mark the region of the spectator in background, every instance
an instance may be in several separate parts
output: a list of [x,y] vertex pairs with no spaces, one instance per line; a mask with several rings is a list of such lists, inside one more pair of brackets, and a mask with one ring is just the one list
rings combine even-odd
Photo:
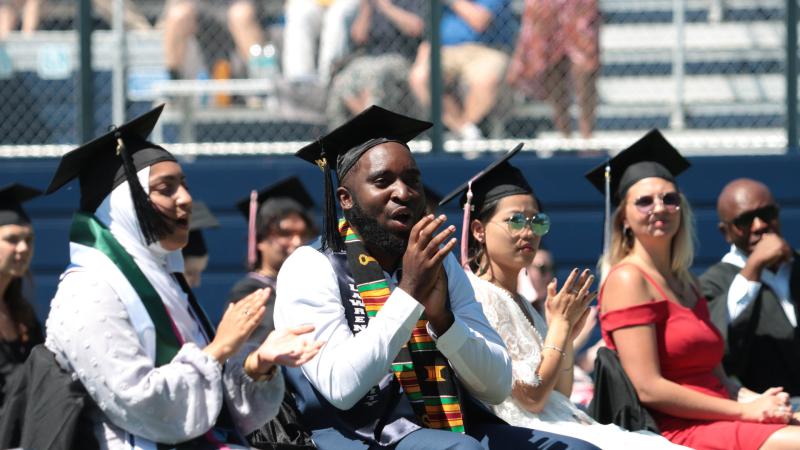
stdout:
[[[359,0],[286,0],[285,13],[284,45],[282,56],[284,78],[294,81],[306,81],[327,84],[330,80],[332,65],[346,54],[348,45],[348,23],[358,8]],[[313,63],[316,57],[318,63]]]
[[45,0],[0,0],[0,40],[5,39],[11,31],[15,30],[21,19],[21,32],[28,34],[32,33],[38,28],[40,21],[41,9]]
[[23,290],[23,280],[29,276],[29,267],[33,253],[34,232],[29,218],[22,208],[22,203],[40,195],[40,191],[17,184],[13,184],[0,190],[0,406],[2,406],[5,396],[4,390],[6,379],[14,369],[23,363],[34,346],[45,341],[41,326],[36,318],[34,310],[25,297]]
[[[233,286],[228,296],[228,300],[235,303],[255,291],[268,287],[273,290],[266,307],[266,313],[262,323],[254,333],[255,337],[263,339],[274,329],[273,316],[276,278],[283,263],[298,247],[307,243],[316,233],[316,227],[309,213],[314,204],[299,178],[293,176],[277,182],[258,193],[254,207],[257,216],[252,221],[254,228],[250,232],[248,238],[248,258],[254,258],[248,262],[250,272]],[[237,202],[237,208],[246,218],[250,219],[251,199],[247,198]]]
[[[253,338],[262,340],[275,329],[273,315],[275,304],[275,288],[277,275],[285,260],[300,246],[304,244],[316,234],[316,227],[310,213],[314,203],[298,177],[292,176],[272,184],[249,198],[242,199],[236,206],[253,227],[248,234],[248,267],[250,271],[233,286],[228,296],[229,303],[237,303],[259,289],[269,288],[271,292],[263,319],[253,333]],[[247,437],[252,447],[301,450],[314,447],[309,434],[300,420],[292,393],[286,391],[278,415]],[[255,218],[250,217],[251,211],[255,211]]]
[[[446,93],[443,99],[443,123],[459,137],[465,139],[479,139],[484,136],[478,125],[493,108],[505,73],[508,57],[505,51],[511,45],[516,27],[510,8],[510,0],[446,0],[440,26],[442,46],[441,53],[445,86],[465,93],[460,100],[451,92]],[[426,108],[430,106],[429,76],[430,44],[424,41],[420,46],[410,73],[410,84],[412,91],[422,106]]]
[[[190,53],[190,46],[196,45],[195,36],[198,30],[198,13],[207,12],[213,16],[219,15],[221,7],[217,5],[224,2],[211,2],[204,0],[168,0],[165,9],[163,21],[164,25],[164,45],[165,63],[172,79],[187,78],[194,78],[197,74],[193,73],[187,57]],[[258,10],[256,4],[251,0],[231,0],[225,2],[227,9],[226,17],[227,27],[233,38],[238,56],[245,64],[250,56],[250,48],[254,45],[262,45],[265,41],[264,33],[258,19]]]
[[797,325],[797,303],[800,297],[797,287],[800,280],[800,257],[782,236],[778,205],[768,187],[762,183],[751,179],[736,179],[724,187],[718,199],[719,228],[725,239],[731,246],[720,262],[710,267],[701,277],[703,293],[709,299],[712,319],[726,340],[724,364],[726,371],[750,388],[761,391],[773,386],[781,386],[793,396],[800,396],[800,337]]
[[343,69],[334,76],[327,106],[327,118],[332,125],[342,123],[374,104],[407,114],[411,114],[408,84],[408,74],[410,66],[423,35],[425,26],[424,15],[425,0],[360,0],[358,12],[351,28],[351,40],[357,47],[356,52]]
[[599,52],[599,41],[600,15],[597,0],[526,0],[519,37],[507,74],[507,82],[529,95],[547,100],[553,108],[553,122],[556,129],[566,137],[570,136],[572,128],[569,107],[571,103],[570,84],[580,109],[579,130],[582,137],[588,138],[593,132],[597,102],[596,82],[600,65]]
[[[152,25],[145,15],[140,10],[134,2],[134,0],[123,0],[124,10],[124,23],[126,30],[148,30],[152,29]],[[113,0],[93,0],[92,3],[95,12],[105,20],[109,25],[113,24]]]

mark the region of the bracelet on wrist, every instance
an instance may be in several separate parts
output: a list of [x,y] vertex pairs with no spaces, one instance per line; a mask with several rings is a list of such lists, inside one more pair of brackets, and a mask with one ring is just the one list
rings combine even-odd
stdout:
[[547,344],[549,345],[545,345],[541,348],[544,349],[542,350],[549,349],[555,350],[560,353],[562,358],[566,358],[566,352],[561,348],[557,346]]

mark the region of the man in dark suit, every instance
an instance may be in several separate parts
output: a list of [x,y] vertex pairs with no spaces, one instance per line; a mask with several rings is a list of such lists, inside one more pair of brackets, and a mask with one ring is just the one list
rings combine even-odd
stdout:
[[719,228],[731,248],[721,261],[710,268],[701,277],[703,292],[710,303],[712,319],[726,339],[725,370],[749,388],[760,392],[774,386],[781,386],[793,396],[800,396],[800,337],[797,326],[798,316],[797,302],[800,298],[800,258],[781,235],[779,207],[767,186],[757,181],[743,178],[732,181],[724,187],[718,199]]

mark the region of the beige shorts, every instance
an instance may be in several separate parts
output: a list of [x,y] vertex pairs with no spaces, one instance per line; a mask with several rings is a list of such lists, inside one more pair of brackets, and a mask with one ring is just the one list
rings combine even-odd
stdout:
[[503,79],[510,57],[502,51],[478,43],[466,43],[453,46],[442,47],[441,52],[442,69],[444,78],[449,82],[457,81],[469,85],[476,81],[484,81],[490,79],[499,81]]

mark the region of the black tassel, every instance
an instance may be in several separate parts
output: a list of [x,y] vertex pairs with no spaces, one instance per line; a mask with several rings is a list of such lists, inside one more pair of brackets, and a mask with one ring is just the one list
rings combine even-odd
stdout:
[[327,161],[324,150],[322,151],[322,160],[324,176],[325,192],[323,219],[323,249],[329,249],[335,252],[341,252],[343,248],[338,229],[338,221],[332,177],[332,172],[329,161]]
[[149,197],[143,188],[138,178],[136,169],[131,155],[125,145],[120,133],[116,133],[117,145],[117,153],[121,157],[126,179],[128,181],[136,215],[139,222],[141,231],[146,241],[147,245],[157,242],[162,238],[170,234],[173,230],[161,213],[156,210],[151,203]]

